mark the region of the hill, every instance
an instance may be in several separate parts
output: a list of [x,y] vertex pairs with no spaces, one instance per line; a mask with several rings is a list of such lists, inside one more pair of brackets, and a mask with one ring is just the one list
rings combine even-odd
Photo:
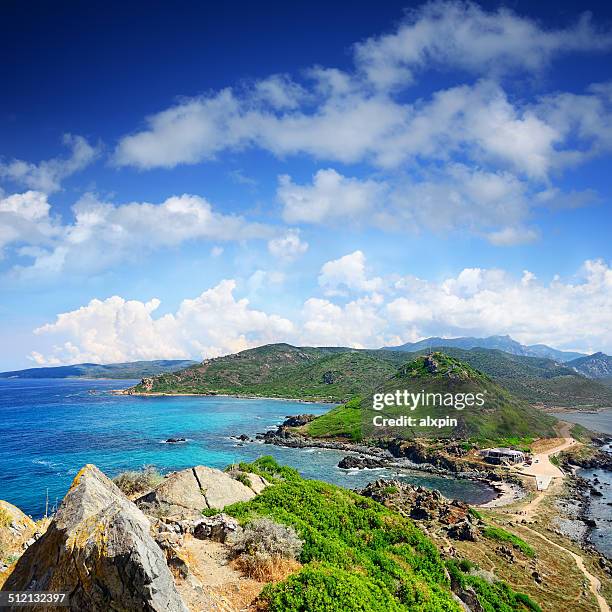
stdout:
[[239,353],[209,360],[180,371],[144,380],[130,391],[134,392],[179,394],[183,393],[221,394],[329,401],[345,401],[357,394],[369,391],[384,378],[392,375],[396,370],[397,356],[376,351],[360,351],[343,348],[328,348],[296,347],[286,344],[274,344],[243,351]]
[[503,336],[493,336],[482,338],[469,337],[449,338],[432,337],[416,342],[393,347],[385,347],[386,350],[414,352],[422,350],[430,350],[451,347],[469,350],[474,348],[493,349],[500,350],[510,354],[517,355],[552,359],[557,361],[564,362],[584,356],[580,353],[556,350],[543,344],[523,345],[512,339],[509,335]]
[[[341,347],[295,347],[288,344],[271,344],[203,362],[178,371],[148,378],[128,391],[138,393],[191,394],[221,394],[344,402],[356,395],[365,394],[387,377],[394,375],[398,367],[425,351],[409,354],[403,351],[377,350],[358,350]],[[571,368],[548,359],[512,355],[499,350],[444,348],[445,352],[479,370],[518,397],[530,403],[548,406],[599,407],[612,406],[612,391],[600,382],[586,378]]]
[[122,379],[135,379],[183,369],[197,362],[189,360],[155,360],[151,361],[140,361],[102,365],[104,364],[85,363],[66,366],[32,368],[21,370],[0,373],[0,378],[99,378]]
[[606,384],[612,384],[612,357],[600,352],[590,355],[578,358],[568,362],[566,365],[581,374],[589,378],[597,379]]
[[469,350],[453,348],[443,348],[444,352],[465,362],[489,376],[499,384],[521,399],[533,404],[539,404],[550,407],[599,408],[612,406],[612,390],[601,381],[588,378],[570,367],[570,363],[561,364],[550,359],[513,355],[502,351],[476,348]]
[[[355,399],[317,418],[307,426],[307,432],[314,436],[340,436],[354,439],[370,439],[390,437],[425,437],[429,436],[485,440],[554,436],[553,426],[555,419],[530,406],[524,401],[515,397],[496,383],[488,376],[464,362],[440,352],[418,356],[398,369],[394,375],[383,381],[369,394],[359,399]],[[373,417],[393,419],[408,413],[417,423],[422,419],[449,415],[458,422],[445,428],[438,425],[417,425],[413,427],[373,426]],[[408,409],[404,406],[385,407],[381,412],[374,406],[374,393],[384,395],[398,392],[423,393],[415,407]],[[457,409],[449,405],[428,405],[424,398],[426,394],[444,396],[452,394],[453,398],[482,395],[482,406],[475,405]]]

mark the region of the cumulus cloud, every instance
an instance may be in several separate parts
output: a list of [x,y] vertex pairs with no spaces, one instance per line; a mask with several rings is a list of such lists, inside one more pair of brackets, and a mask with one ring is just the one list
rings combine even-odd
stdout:
[[[275,232],[267,225],[249,222],[241,216],[218,213],[206,199],[193,195],[172,196],[160,204],[135,202],[117,205],[100,201],[94,194],[87,194],[72,207],[74,220],[67,224],[53,223],[49,218],[49,205],[45,196],[35,191],[1,200],[0,213],[13,202],[27,200],[31,208],[36,201],[38,216],[19,225],[14,220],[12,226],[22,228],[20,233],[14,231],[4,241],[38,244],[37,235],[52,237],[40,251],[21,252],[33,258],[32,264],[19,268],[20,274],[58,273],[65,270],[94,272],[122,260],[132,258],[159,248],[170,247],[192,240],[236,241],[240,240],[269,238]],[[24,214],[26,204],[20,204],[20,216]],[[18,213],[8,212],[12,219]]]
[[308,249],[309,244],[300,238],[300,231],[296,229],[289,229],[284,235],[271,239],[268,243],[268,250],[276,258],[287,261],[291,261],[304,254]]
[[49,193],[57,191],[61,188],[61,182],[71,175],[83,169],[93,162],[100,153],[100,146],[92,146],[86,139],[81,136],[69,134],[64,134],[63,143],[72,151],[68,157],[46,160],[36,164],[16,159],[5,162],[0,162],[0,179],[9,180],[33,190]]
[[[284,159],[290,155],[308,155],[326,164],[361,164],[359,180],[327,167],[316,172],[310,184],[300,184],[286,174],[279,178],[278,197],[283,206],[283,218],[290,223],[325,223],[368,218],[368,222],[383,228],[396,227],[394,202],[402,201],[408,217],[423,217],[412,203],[415,197],[435,198],[449,214],[442,222],[453,229],[471,230],[500,246],[537,239],[539,232],[529,221],[530,211],[541,203],[536,192],[558,189],[551,182],[564,170],[612,150],[612,83],[593,84],[581,92],[556,92],[540,95],[536,89],[513,96],[512,81],[503,78],[507,73],[536,74],[563,53],[601,52],[612,49],[612,32],[596,27],[587,14],[565,27],[545,30],[539,23],[505,8],[487,10],[472,2],[435,0],[407,13],[405,19],[393,32],[355,44],[352,69],[318,66],[304,71],[299,81],[284,73],[180,101],[148,118],[144,129],[120,138],[113,155],[115,163],[144,169],[193,164],[216,157],[223,152],[258,148]],[[456,180],[440,168],[464,165],[471,175],[497,180],[522,195],[481,199],[456,186]],[[412,85],[425,70],[453,71],[453,80],[445,87],[418,98]],[[572,200],[560,193],[557,202]]]
[[363,251],[357,250],[338,259],[326,262],[322,267],[318,279],[319,285],[325,289],[328,294],[332,294],[345,289],[362,292],[376,291],[382,287],[382,279],[378,277],[369,278],[366,269],[366,259]]
[[[50,207],[46,194],[35,191],[28,191],[24,193],[0,197],[0,256],[2,256],[3,248],[12,243],[25,243],[31,248],[49,244],[62,232],[59,223],[54,221],[50,215]],[[41,250],[31,250],[33,254]]]
[[[466,268],[455,275],[436,281],[410,276],[369,277],[364,273],[365,257],[358,252],[324,266],[322,288],[348,286],[362,294],[347,299],[344,295],[312,296],[304,301],[301,311],[294,319],[253,309],[247,300],[235,298],[236,282],[227,279],[195,298],[183,300],[177,312],[155,317],[160,300],[144,302],[114,296],[103,300],[94,299],[81,308],[59,315],[55,321],[36,329],[35,334],[51,337],[55,345],[51,350],[32,353],[31,358],[41,364],[75,363],[80,361],[113,362],[139,359],[209,357],[271,342],[282,341],[305,345],[339,345],[374,348],[434,336],[453,337],[467,335],[509,334],[523,343],[545,343],[559,348],[612,351],[612,268],[609,262],[588,259],[572,278],[543,281],[526,269],[520,276],[496,269]],[[254,293],[264,284],[283,280],[272,273],[259,270],[248,281],[248,288]]]
[[29,357],[41,365],[65,363],[90,362],[109,363],[145,359],[198,357],[206,358],[242,350],[260,344],[285,338],[293,333],[293,323],[277,315],[270,315],[250,307],[247,299],[235,299],[234,292],[237,284],[231,280],[225,280],[194,299],[184,299],[175,313],[154,317],[161,301],[155,299],[145,302],[114,296],[103,300],[95,299],[79,309],[58,315],[56,321],[35,329],[35,334],[52,338],[57,343],[49,353],[33,352]]
[[518,70],[531,72],[540,70],[556,56],[570,52],[600,51],[612,48],[612,35],[594,26],[590,13],[584,13],[576,24],[563,29],[547,30],[531,19],[523,17],[504,7],[488,12],[474,2],[434,0],[408,12],[404,21],[393,33],[369,39],[356,45],[355,51],[358,66],[365,72],[369,81],[382,88],[413,82],[420,70],[436,68],[446,70],[453,68],[479,74],[498,74]]
[[[280,156],[305,153],[324,160],[347,163],[368,161],[380,168],[395,168],[408,162],[445,159],[453,153],[468,157],[478,163],[500,164],[541,180],[553,168],[577,153],[564,125],[574,117],[588,150],[610,145],[597,128],[610,124],[609,83],[592,86],[586,94],[554,94],[542,104],[509,97],[500,84],[497,72],[508,69],[539,70],[557,55],[569,52],[596,52],[612,48],[612,33],[597,30],[587,15],[565,29],[545,30],[537,23],[503,8],[488,12],[473,3],[433,1],[408,14],[407,20],[394,33],[370,39],[356,45],[353,71],[342,71],[328,66],[307,70],[300,84],[287,75],[269,75],[246,88],[234,87],[181,101],[147,119],[147,128],[120,139],[114,154],[116,163],[144,168],[167,167],[209,159],[224,150],[259,147]],[[438,67],[462,69],[482,80],[438,91],[424,99],[415,98],[407,88],[418,70]]]
[[277,194],[278,198],[283,205],[283,218],[288,222],[327,223],[335,220],[344,223],[348,220],[355,220],[361,218],[383,201],[382,197],[385,190],[385,186],[374,181],[345,177],[333,169],[320,170],[314,175],[312,185],[296,185],[289,175],[280,176]]
[[466,229],[480,235],[494,244],[505,246],[529,242],[537,238],[537,230],[528,226],[533,202],[544,205],[566,202],[592,202],[592,193],[563,194],[560,189],[539,191],[507,171],[489,171],[457,163],[449,163],[437,168],[399,180],[392,186],[378,181],[343,176],[334,169],[321,170],[316,173],[311,184],[296,185],[287,175],[279,177],[277,197],[283,205],[283,217],[289,221],[328,225],[354,223],[394,231],[417,232],[425,229],[438,233],[445,233],[459,229]]

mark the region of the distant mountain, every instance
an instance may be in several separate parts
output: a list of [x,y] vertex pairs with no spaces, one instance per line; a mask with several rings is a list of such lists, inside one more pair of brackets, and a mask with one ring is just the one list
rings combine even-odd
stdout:
[[66,366],[32,368],[21,370],[0,373],[0,378],[99,378],[122,379],[135,379],[180,370],[198,362],[189,360],[155,360],[151,361],[140,361],[105,365],[90,363],[85,363]]
[[387,350],[413,352],[428,349],[451,347],[469,350],[474,348],[497,349],[515,355],[546,358],[561,362],[566,362],[584,356],[584,354],[575,352],[558,350],[542,344],[530,345],[523,345],[512,339],[509,335],[503,336],[491,336],[483,338],[468,337],[450,338],[431,337],[414,343],[406,343],[399,346],[383,347]]
[[612,383],[612,357],[599,352],[572,360],[565,364],[581,374],[589,378],[596,379],[600,379],[608,383]]

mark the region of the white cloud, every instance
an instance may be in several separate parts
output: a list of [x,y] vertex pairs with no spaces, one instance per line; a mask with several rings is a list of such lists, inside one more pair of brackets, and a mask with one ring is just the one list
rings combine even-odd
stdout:
[[408,12],[405,20],[394,33],[372,38],[355,46],[357,64],[376,86],[385,88],[399,84],[411,84],[415,79],[417,73],[425,69],[437,68],[441,70],[459,69],[478,74],[501,74],[508,71],[520,70],[529,72],[538,71],[547,65],[554,56],[572,52],[608,50],[612,47],[612,37],[609,32],[600,31],[592,22],[590,14],[584,13],[577,23],[565,29],[545,30],[535,21],[518,15],[511,10],[503,7],[488,12],[474,2],[434,0]]
[[275,257],[287,261],[291,261],[304,254],[308,249],[309,244],[300,238],[300,231],[296,229],[289,229],[284,235],[271,239],[268,243],[268,251]]
[[[528,242],[537,238],[537,231],[527,225],[531,214],[531,186],[508,171],[492,172],[455,163],[448,163],[442,168],[423,173],[421,177],[414,176],[398,181],[392,186],[378,181],[345,177],[333,169],[321,170],[314,175],[312,184],[297,185],[287,176],[280,177],[276,196],[284,204],[283,216],[287,221],[346,225],[348,221],[371,227],[379,227],[390,231],[417,232],[424,229],[440,233],[461,229],[466,229],[482,236],[494,244],[507,245]],[[557,189],[555,196],[557,200],[566,197]]]
[[[48,204],[42,195],[38,194],[39,207],[47,209],[41,220],[36,219],[35,229],[50,235],[52,230],[53,241],[47,241],[47,248],[36,253],[30,252],[34,259],[30,266],[19,268],[21,274],[59,273],[64,270],[93,272],[125,259],[130,259],[160,248],[175,246],[191,240],[237,241],[251,239],[267,239],[274,232],[269,226],[250,222],[240,216],[217,213],[206,199],[193,195],[172,196],[160,204],[134,202],[126,204],[116,205],[99,201],[95,195],[87,194],[73,206],[74,222],[65,225],[51,224],[48,218]],[[36,243],[26,231],[12,237],[11,242]]]
[[214,246],[211,250],[210,255],[211,253],[211,256],[216,258],[221,256],[222,255],[224,251],[223,247],[218,246]]
[[83,169],[94,161],[100,152],[100,147],[90,145],[84,137],[76,135],[64,134],[63,143],[72,150],[70,156],[65,158],[55,158],[43,161],[37,164],[15,159],[8,162],[0,162],[0,179],[10,180],[14,182],[25,186],[30,189],[47,193],[51,193],[59,190],[64,179]]
[[36,329],[35,334],[52,337],[57,343],[49,353],[33,352],[30,357],[41,365],[65,363],[90,362],[109,363],[143,359],[199,357],[204,358],[241,350],[260,344],[286,338],[293,333],[293,325],[287,319],[252,309],[247,300],[234,298],[235,281],[225,280],[194,299],[185,299],[175,313],[154,318],[160,303],[157,299],[144,302],[114,296],[103,300],[95,299],[79,309],[58,315],[56,321]]
[[4,198],[0,196],[0,256],[2,256],[3,248],[10,244],[19,243],[26,243],[31,246],[50,244],[53,239],[60,233],[60,225],[50,217],[50,207],[46,194],[35,191],[28,191],[24,193],[10,195]]
[[366,268],[366,261],[365,256],[362,251],[358,250],[337,259],[329,261],[322,266],[318,280],[320,286],[326,289],[327,292],[332,294],[342,290],[343,288],[355,291],[366,292],[376,291],[382,287],[382,279],[378,277],[368,278]]
[[[519,277],[497,269],[468,268],[439,282],[410,276],[369,279],[363,271],[364,257],[352,253],[348,262],[326,269],[332,284],[348,284],[366,293],[348,301],[308,297],[295,320],[251,308],[248,300],[235,298],[236,281],[226,280],[195,298],[183,300],[176,313],[155,317],[160,300],[144,302],[114,296],[104,300],[93,300],[81,308],[59,315],[55,321],[36,330],[36,334],[50,338],[55,344],[52,349],[33,352],[31,358],[41,364],[75,363],[80,361],[113,362],[142,359],[214,356],[266,343],[283,341],[306,345],[341,345],[373,348],[433,336],[447,336],[508,334],[524,343],[545,343],[559,348],[612,351],[612,266],[602,260],[587,260],[573,278],[564,280],[556,277],[549,282],[542,281],[526,269]],[[274,274],[259,270],[249,279],[248,288],[253,292],[275,280]]]
[[283,218],[288,222],[326,223],[332,220],[340,221],[344,224],[348,220],[360,219],[380,203],[385,190],[385,186],[371,180],[362,180],[345,177],[333,169],[320,170],[314,175],[312,185],[298,185],[292,182],[291,178],[287,175],[280,176],[277,196],[283,205]]
[[259,81],[254,84],[254,99],[269,104],[276,109],[290,109],[297,108],[308,94],[300,85],[291,80],[289,76],[285,75],[273,75],[269,77]]
[[384,344],[385,330],[387,323],[381,310],[383,298],[377,294],[357,299],[344,305],[339,305],[325,299],[311,298],[305,302],[302,313],[303,324],[300,338],[303,345],[319,346],[323,345],[336,346],[348,346],[356,348],[379,347]]

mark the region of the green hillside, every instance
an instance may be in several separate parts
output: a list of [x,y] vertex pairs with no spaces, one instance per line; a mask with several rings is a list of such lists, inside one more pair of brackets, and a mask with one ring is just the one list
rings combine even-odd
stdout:
[[541,404],[545,406],[571,407],[578,408],[607,407],[612,406],[612,392],[608,386],[601,381],[588,378],[578,373],[572,368],[549,359],[514,355],[498,350],[476,348],[469,350],[443,347],[443,351],[450,356],[458,358],[491,377],[496,382],[516,396],[532,404]]
[[[530,406],[524,401],[514,397],[489,377],[466,363],[442,353],[437,352],[429,356],[421,355],[404,365],[393,375],[377,386],[373,393],[394,393],[398,390],[404,391],[432,393],[473,394],[482,393],[485,399],[484,406],[465,407],[462,411],[450,408],[428,406],[421,400],[412,412],[401,406],[386,409],[379,413],[372,409],[373,397],[371,393],[340,406],[319,417],[307,426],[307,432],[314,436],[343,436],[354,440],[390,437],[425,437],[430,436],[485,440],[553,436],[555,419]],[[408,414],[418,420],[431,416],[449,415],[457,420],[459,424],[441,428],[437,426],[397,427],[380,428],[371,426],[372,418],[376,415],[393,418],[403,414]]]
[[396,370],[394,355],[387,356],[379,352],[357,351],[340,348],[299,348],[284,344],[263,346],[225,357],[211,360],[172,374],[165,374],[154,378],[150,387],[142,383],[133,389],[137,392],[164,393],[201,393],[232,394],[330,401],[345,401],[357,394],[367,392],[373,388],[383,379],[393,374]]
[[[286,344],[272,344],[196,364],[177,372],[163,374],[149,379],[133,388],[136,393],[160,393],[229,394],[343,402],[358,394],[365,395],[386,378],[394,375],[398,367],[420,354],[385,350],[358,350],[341,347],[296,347]],[[549,406],[596,407],[612,406],[612,390],[601,382],[584,377],[565,365],[561,365],[550,359],[513,355],[497,350],[444,348],[445,353],[462,361],[490,377],[517,397],[531,403]]]
[[261,594],[263,607],[271,612],[305,611],[320,612],[461,612],[464,608],[459,599],[453,596],[452,589],[459,590],[469,585],[472,609],[505,612],[540,611],[539,605],[526,595],[515,591],[507,584],[494,577],[488,580],[469,574],[470,564],[443,560],[436,546],[411,520],[372,500],[345,489],[315,480],[304,480],[295,469],[280,466],[270,457],[263,457],[250,464],[240,464],[241,469],[261,475],[271,483],[260,495],[247,502],[240,502],[225,508],[224,512],[236,518],[243,524],[264,517],[293,528],[303,543],[299,560],[302,564],[298,571],[279,581],[268,584]]

